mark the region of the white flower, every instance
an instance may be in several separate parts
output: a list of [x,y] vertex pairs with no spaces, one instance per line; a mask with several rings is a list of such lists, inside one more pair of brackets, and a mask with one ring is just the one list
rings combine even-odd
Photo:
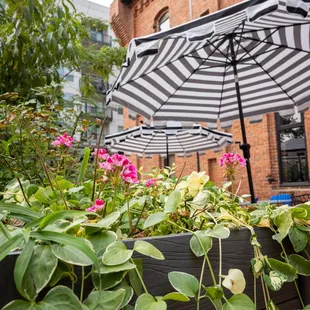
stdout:
[[190,176],[189,176],[187,180],[188,188],[189,195],[193,197],[197,195],[200,190],[202,190],[203,186],[209,181],[209,176],[205,175],[205,172],[192,172]]
[[244,293],[242,292],[244,291],[246,284],[246,282],[242,271],[238,269],[231,269],[228,271],[228,275],[225,278],[222,283],[222,285],[228,289],[234,294]]

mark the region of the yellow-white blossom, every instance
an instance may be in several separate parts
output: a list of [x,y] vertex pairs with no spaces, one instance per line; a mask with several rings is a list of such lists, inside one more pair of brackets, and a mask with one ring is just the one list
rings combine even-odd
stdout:
[[238,294],[243,293],[244,290],[246,285],[246,282],[242,271],[238,269],[230,269],[228,272],[228,274],[222,282],[223,286],[230,290],[233,294]]

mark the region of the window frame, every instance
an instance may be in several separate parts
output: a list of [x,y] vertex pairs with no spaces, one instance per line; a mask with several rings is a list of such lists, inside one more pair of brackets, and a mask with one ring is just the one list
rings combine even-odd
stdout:
[[[280,122],[280,117],[281,117],[279,113],[275,113],[276,133],[277,146],[278,158],[279,179],[279,183],[280,187],[285,187],[304,186],[308,186],[310,185],[309,174],[308,157],[307,146],[307,137],[305,128],[304,117],[304,113],[300,112],[301,117],[301,121],[298,123],[285,125],[281,125]],[[284,182],[283,179],[283,169],[281,150],[280,132],[283,130],[288,129],[295,128],[298,127],[303,127],[305,132],[305,138],[304,136],[305,142],[306,162],[307,166],[306,173],[307,181],[299,182]]]

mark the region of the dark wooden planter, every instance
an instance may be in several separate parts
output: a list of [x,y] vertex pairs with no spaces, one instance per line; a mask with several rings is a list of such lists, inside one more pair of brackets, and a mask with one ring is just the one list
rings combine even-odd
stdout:
[[[140,255],[135,256],[143,258],[143,277],[149,292],[154,296],[162,296],[170,292],[174,291],[168,280],[168,273],[172,271],[180,271],[189,273],[196,276],[199,280],[202,263],[202,258],[196,258],[191,251],[189,245],[191,234],[181,234],[162,237],[145,238],[144,240],[150,242],[160,250],[165,255],[165,260],[160,261]],[[227,274],[229,269],[236,268],[242,270],[247,282],[245,293],[253,300],[254,282],[253,276],[250,270],[250,261],[253,256],[253,248],[250,243],[250,233],[246,230],[232,231],[230,237],[222,241],[223,259],[223,274]],[[0,272],[1,276],[0,285],[0,308],[12,300],[21,298],[16,291],[13,278],[13,271],[17,254],[9,256],[0,263]],[[286,283],[279,292],[270,292],[273,300],[281,310],[296,310],[302,308],[300,304],[296,290],[293,283]],[[258,240],[262,245],[263,254],[269,257],[280,258],[281,249],[277,242],[272,239],[272,235],[270,231],[266,229],[257,229]],[[300,277],[298,280],[300,284],[301,290],[305,304],[310,304],[310,278]],[[209,252],[209,257],[216,276],[218,273],[218,241],[214,239],[213,249]],[[194,303],[168,302],[168,309],[181,310],[192,310],[196,308]],[[260,281],[257,281],[257,310],[265,309],[263,295]],[[201,301],[201,309],[208,310],[215,309],[208,300]],[[203,284],[210,287],[212,283],[208,269],[206,269]],[[132,248],[135,240],[126,240],[125,242],[128,248]],[[293,252],[289,242],[285,246],[288,252]],[[89,285],[87,291],[91,290],[91,283],[85,285]],[[66,284],[70,286],[72,282]],[[79,289],[79,284],[75,286]]]

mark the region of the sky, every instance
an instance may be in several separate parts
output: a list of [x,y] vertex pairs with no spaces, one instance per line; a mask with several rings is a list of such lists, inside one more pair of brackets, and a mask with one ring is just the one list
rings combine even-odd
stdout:
[[102,5],[107,6],[109,7],[110,5],[113,1],[114,0],[89,0],[89,1],[97,3]]

